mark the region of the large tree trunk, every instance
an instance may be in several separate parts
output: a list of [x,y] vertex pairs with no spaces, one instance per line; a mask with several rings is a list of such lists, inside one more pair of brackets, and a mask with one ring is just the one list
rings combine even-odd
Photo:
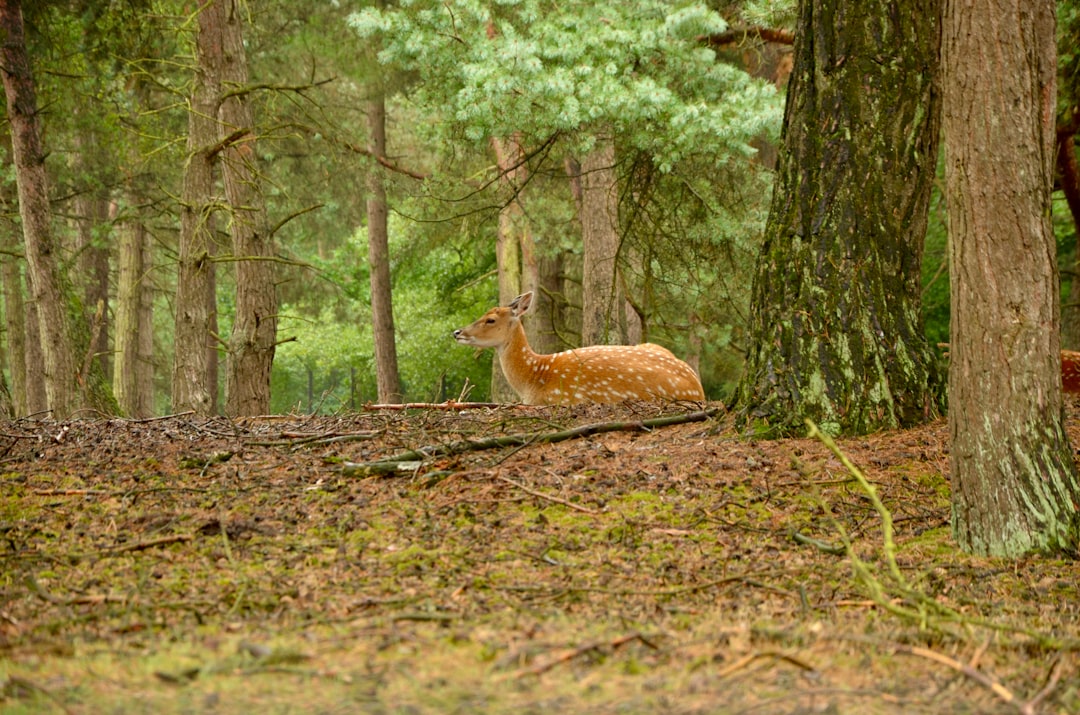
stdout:
[[[392,297],[392,286],[388,240],[388,204],[382,173],[378,166],[372,165],[368,177],[367,219],[368,223],[368,251],[373,332],[375,351],[378,400],[383,403],[400,403],[403,397],[401,390],[397,359]],[[384,97],[381,92],[367,105],[367,116],[370,139],[370,149],[375,157],[386,156],[386,117]]]
[[257,164],[256,137],[257,132],[246,88],[248,77],[245,51],[242,38],[242,9],[236,0],[220,0],[225,12],[223,34],[224,61],[222,67],[222,80],[226,93],[220,112],[224,143],[222,161],[225,190],[232,217],[230,225],[236,269],[236,309],[226,365],[226,412],[232,416],[267,414],[270,408],[270,379],[276,345],[277,309],[273,240],[270,234]]
[[860,434],[924,422],[938,414],[942,386],[935,367],[935,357],[923,335],[920,314],[920,264],[939,135],[938,61],[940,0],[801,0],[776,185],[754,282],[746,369],[739,392],[744,418],[757,429],[772,433],[801,432],[808,417],[830,433]]
[[615,144],[611,135],[598,136],[594,149],[581,162],[582,198],[580,212],[583,251],[582,310],[582,345],[617,344],[624,342],[620,312],[623,308],[617,279],[619,244],[618,221],[618,199],[615,169]]
[[60,259],[50,224],[48,190],[35,90],[25,43],[20,0],[0,0],[0,33],[3,37],[0,67],[6,95],[21,216],[33,299],[36,303],[44,357],[44,378],[49,407],[56,418],[66,418],[80,406],[80,392],[78,388],[79,362],[76,356],[72,312],[69,305],[70,289],[60,268]]
[[1053,0],[946,0],[943,30],[946,168],[951,259],[950,411],[953,532],[961,548],[980,554],[1016,557],[1034,551],[1076,551],[1080,485],[1063,421],[1059,348],[1058,287],[1054,239],[1049,220],[1052,182],[1056,57]]
[[214,264],[211,259],[213,219],[213,171],[219,134],[216,117],[219,106],[223,15],[220,2],[209,3],[199,14],[196,47],[196,68],[188,112],[187,162],[184,173],[182,192],[174,336],[175,348],[172,378],[172,409],[177,412],[190,410],[200,415],[212,415],[217,385],[211,378],[209,342],[213,341],[211,319]]

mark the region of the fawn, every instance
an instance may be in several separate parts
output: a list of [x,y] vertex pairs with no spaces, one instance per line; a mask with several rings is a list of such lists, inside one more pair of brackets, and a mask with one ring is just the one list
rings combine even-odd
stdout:
[[535,353],[529,345],[521,321],[532,305],[532,291],[516,297],[508,306],[493,308],[470,326],[454,331],[453,335],[460,344],[496,348],[503,371],[509,383],[525,404],[548,405],[571,405],[585,402],[614,403],[632,400],[678,400],[703,401],[705,397],[699,378],[691,367],[662,346],[646,343],[634,346],[591,346],[545,355]]

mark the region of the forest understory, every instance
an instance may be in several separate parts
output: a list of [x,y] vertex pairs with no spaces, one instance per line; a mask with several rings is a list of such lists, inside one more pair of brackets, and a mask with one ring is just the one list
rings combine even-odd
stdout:
[[[739,434],[721,408],[702,414],[697,406],[632,404],[616,407],[369,410],[330,417],[283,416],[233,421],[178,416],[148,420],[17,421],[0,425],[0,711],[14,713],[357,713],[1080,713],[1080,563],[1053,559],[995,560],[958,553],[949,533],[948,428],[943,420],[922,428],[841,440],[838,446],[874,487],[872,497],[835,453],[817,439],[756,441]],[[1080,405],[1069,404],[1068,430],[1080,446]],[[676,424],[644,426],[662,416]]]

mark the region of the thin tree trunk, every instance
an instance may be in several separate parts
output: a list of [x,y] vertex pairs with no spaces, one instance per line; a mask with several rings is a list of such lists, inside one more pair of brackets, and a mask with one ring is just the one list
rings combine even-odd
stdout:
[[738,392],[744,420],[755,429],[772,434],[803,433],[808,418],[828,433],[860,434],[921,423],[936,416],[942,400],[942,384],[921,324],[921,257],[936,163],[940,110],[938,67],[940,0],[801,0],[776,184],[754,281],[746,369]]
[[[36,301],[31,298],[23,303],[25,336],[25,364],[27,399],[27,414],[41,416],[49,411],[49,401],[46,386],[45,358],[41,335],[41,325]],[[28,273],[24,277],[26,284],[26,293],[33,295]]]
[[12,254],[20,251],[15,245],[16,237],[5,230],[4,246],[6,255],[0,256],[0,278],[3,282],[3,294],[9,370],[10,370],[12,399],[15,416],[20,417],[28,414],[26,357],[25,309],[23,291],[23,277],[19,266],[20,260]]
[[248,77],[246,54],[242,37],[242,9],[238,0],[218,0],[224,9],[222,83],[226,91],[219,111],[225,147],[222,152],[222,169],[226,196],[231,212],[231,229],[236,275],[236,308],[226,365],[226,412],[232,416],[267,414],[270,409],[270,378],[276,346],[277,300],[274,265],[274,247],[269,228],[257,164],[256,138],[257,132],[246,88]]
[[208,3],[199,14],[196,44],[196,69],[188,110],[187,164],[185,168],[182,191],[174,337],[175,347],[172,380],[172,409],[177,412],[190,410],[200,415],[212,415],[217,382],[211,382],[210,357],[213,353],[207,347],[212,342],[211,312],[214,264],[210,259],[214,205],[213,198],[213,169],[219,133],[216,117],[219,104],[222,55],[222,10],[220,2]]
[[148,297],[149,245],[146,228],[139,216],[135,215],[121,226],[119,235],[117,293],[115,327],[115,354],[113,380],[113,390],[122,413],[134,417],[150,417],[153,412],[152,366],[148,358],[152,359],[153,334],[152,313],[147,310],[152,304]]
[[[90,328],[90,353],[101,375],[108,376],[111,362],[108,338],[109,334],[109,250],[100,236],[108,222],[108,199],[97,191],[92,191],[79,196],[75,202],[77,273],[82,294],[82,303],[86,320]],[[81,158],[77,163],[81,172],[86,171]],[[80,150],[92,141],[80,141]]]
[[[368,243],[368,257],[370,269],[370,288],[378,396],[378,402],[392,404],[401,402],[402,397],[397,359],[392,297],[392,286],[388,240],[388,203],[381,169],[373,164],[367,178],[369,194],[367,201]],[[378,157],[386,156],[386,122],[385,99],[380,90],[379,94],[368,103],[367,114],[371,153]]]
[[[502,183],[509,196],[499,212],[496,240],[497,275],[500,305],[505,305],[524,292],[535,289],[538,283],[538,270],[533,239],[522,203],[521,192],[528,178],[528,168],[524,162],[525,154],[518,135],[508,139],[492,138],[491,142]],[[496,355],[493,361],[491,399],[500,402],[517,400],[516,394],[506,380]],[[538,335],[544,324],[551,317],[541,314],[541,304],[524,324],[529,343],[538,340]]]
[[1064,425],[1060,369],[1056,248],[1049,217],[1054,147],[1056,55],[1053,0],[946,0],[943,29],[946,169],[950,242],[951,316],[949,393],[950,453],[954,536],[963,549],[979,554],[1015,557],[1037,551],[1077,551],[1080,484]]
[[[28,415],[26,353],[24,282],[21,267],[23,262],[21,241],[16,222],[4,222],[4,230],[0,238],[0,246],[3,250],[0,260],[0,280],[2,284],[5,325],[14,416],[20,417]],[[17,200],[17,194],[13,187],[3,186],[3,205],[13,210]],[[3,168],[10,168],[10,136],[3,144],[4,157]]]
[[44,360],[45,387],[49,406],[55,418],[66,418],[80,406],[78,358],[75,354],[74,325],[68,302],[70,290],[60,269],[60,259],[50,223],[48,189],[35,89],[25,43],[20,0],[0,0],[0,32],[4,37],[0,66],[6,95],[19,200],[29,273],[40,326]]

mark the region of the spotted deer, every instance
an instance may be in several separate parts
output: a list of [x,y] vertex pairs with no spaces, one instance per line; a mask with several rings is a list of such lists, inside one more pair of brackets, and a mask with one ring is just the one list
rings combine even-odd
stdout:
[[699,378],[691,367],[662,346],[646,343],[634,346],[595,346],[573,349],[553,354],[537,354],[529,346],[521,320],[532,305],[532,291],[516,297],[508,306],[493,308],[470,326],[454,331],[453,335],[459,343],[480,348],[495,347],[506,379],[524,403],[540,405],[569,405],[587,402],[614,403],[632,400],[678,400],[703,401],[705,397]]
[[1080,352],[1064,350],[1061,350],[1061,364],[1062,384],[1063,392],[1068,393],[1080,393]]

